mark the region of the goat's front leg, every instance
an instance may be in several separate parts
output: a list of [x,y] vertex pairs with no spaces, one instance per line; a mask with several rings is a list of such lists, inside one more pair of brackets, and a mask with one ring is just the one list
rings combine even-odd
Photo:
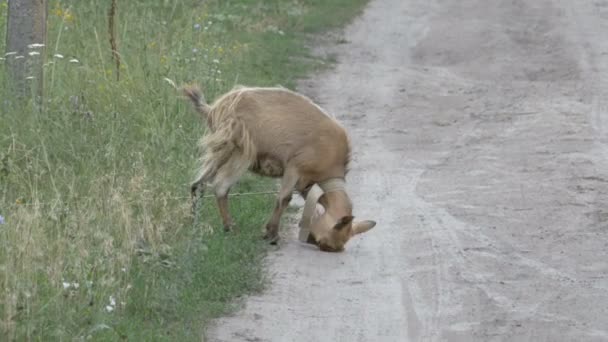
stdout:
[[304,200],[306,200],[308,193],[314,184],[314,183],[306,179],[302,178],[300,178],[297,182],[295,188],[296,186],[296,189]]
[[297,169],[293,168],[287,168],[284,173],[283,177],[281,181],[281,185],[274,210],[272,216],[266,226],[266,231],[264,238],[268,240],[273,244],[276,244],[278,240],[278,231],[280,219],[284,210],[292,199],[292,192],[298,180],[298,176]]

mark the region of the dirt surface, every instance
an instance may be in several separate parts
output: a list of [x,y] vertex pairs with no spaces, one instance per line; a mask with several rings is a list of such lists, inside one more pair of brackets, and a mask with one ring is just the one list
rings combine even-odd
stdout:
[[351,241],[343,254],[322,253],[297,243],[295,226],[286,232],[282,246],[268,258],[272,284],[265,294],[248,298],[238,314],[218,321],[207,340],[221,341],[608,341],[608,1],[536,0],[374,0],[362,16],[344,31],[344,38],[328,37],[322,53],[337,53],[338,66],[301,85],[301,89],[347,125],[354,143],[354,162],[348,181],[358,219],[377,219],[377,228]]

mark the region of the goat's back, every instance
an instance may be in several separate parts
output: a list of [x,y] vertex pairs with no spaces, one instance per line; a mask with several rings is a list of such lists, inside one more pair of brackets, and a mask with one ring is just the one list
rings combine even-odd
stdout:
[[312,180],[319,178],[344,176],[349,159],[350,149],[348,138],[344,129],[339,123],[306,97],[283,88],[238,88],[218,100],[214,107],[224,101],[230,101],[234,107],[232,113],[245,124],[256,147],[258,158],[271,158],[280,162],[284,165],[290,162],[295,163],[300,171],[308,174]]

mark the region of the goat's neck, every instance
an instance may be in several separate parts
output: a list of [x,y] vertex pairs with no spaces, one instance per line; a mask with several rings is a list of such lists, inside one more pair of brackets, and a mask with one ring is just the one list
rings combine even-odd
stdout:
[[345,191],[331,191],[333,192],[326,193],[320,198],[319,202],[325,207],[327,212],[331,214],[334,218],[338,219],[343,217],[352,215],[352,204],[349,197]]

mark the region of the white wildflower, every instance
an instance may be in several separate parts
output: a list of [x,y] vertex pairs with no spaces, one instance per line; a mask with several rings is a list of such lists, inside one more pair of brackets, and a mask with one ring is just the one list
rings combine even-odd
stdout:
[[40,55],[40,53],[36,51],[32,51],[28,53],[31,57],[32,56]]
[[19,56],[15,56],[15,59],[21,59],[25,57],[21,55],[20,55]]
[[106,305],[105,308],[107,312],[113,312],[115,309],[116,305],[116,301],[114,296],[110,296],[109,299],[110,302],[109,305]]
[[24,79],[28,80],[32,80],[36,78],[33,76],[29,76]]
[[70,59],[69,62],[72,63],[79,63],[79,60],[74,58],[72,59]]
[[221,62],[217,59],[213,59],[213,63],[219,64]]
[[63,281],[62,283],[63,289],[78,289],[80,285],[76,282],[67,282]]
[[32,44],[28,45],[29,50],[30,49],[39,48],[46,46],[43,44],[34,43],[36,44]]
[[65,57],[63,55],[59,54],[54,54],[55,59],[56,58],[62,59]]
[[12,55],[16,55],[18,53],[15,51],[11,51],[13,52],[9,52],[5,53],[5,57],[8,56]]

